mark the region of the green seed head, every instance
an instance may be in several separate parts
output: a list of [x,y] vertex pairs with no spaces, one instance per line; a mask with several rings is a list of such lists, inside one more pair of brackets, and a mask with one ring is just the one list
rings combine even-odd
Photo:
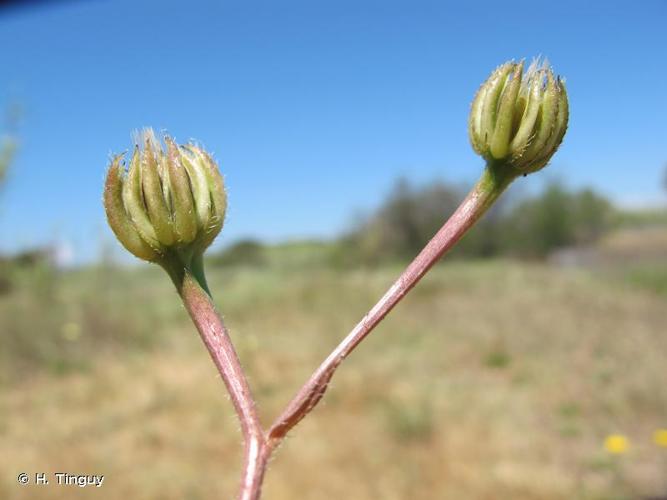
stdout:
[[114,157],[108,170],[104,192],[104,204],[109,224],[116,236],[125,248],[140,259],[158,263],[177,258],[187,265],[194,256],[200,256],[222,229],[226,208],[226,196],[222,177],[215,162],[203,149],[192,144],[178,146],[170,137],[164,137],[165,149],[150,128],[138,135],[129,166],[125,167],[123,153]]
[[532,173],[544,167],[558,148],[566,131],[568,122],[568,101],[564,82],[559,76],[555,76],[546,62],[542,63],[535,60],[524,74],[523,63],[508,62],[497,68],[480,88],[473,101],[469,120],[469,134],[473,149],[491,163],[505,163],[517,169],[519,173]]

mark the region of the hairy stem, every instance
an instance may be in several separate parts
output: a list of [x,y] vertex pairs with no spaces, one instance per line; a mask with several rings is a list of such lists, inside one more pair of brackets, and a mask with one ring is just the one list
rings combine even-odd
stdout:
[[490,207],[516,176],[508,166],[489,164],[480,179],[454,213],[384,295],[324,361],[277,418],[269,430],[268,435],[269,440],[279,441],[316,406],[323,396],[334,373],[342,362],[418,282],[443,254],[449,250],[465,233]]
[[[455,212],[379,301],[325,360],[292,400],[266,433],[262,429],[248,384],[238,358],[223,322],[212,302],[205,279],[201,257],[192,258],[189,265],[163,265],[172,278],[187,310],[224,381],[241,424],[245,447],[245,458],[242,479],[238,496],[238,500],[258,500],[268,461],[274,449],[291,429],[313,409],[322,398],[333,375],[338,366],[416,284],[445,252],[451,248],[476,221],[482,216],[511,182],[514,177],[510,169],[488,164],[482,177]],[[176,258],[171,262],[182,261]]]
[[248,383],[226,328],[207,291],[201,260],[196,258],[190,269],[183,266],[166,267],[188,312],[225,384],[240,422],[244,440],[245,456],[244,471],[238,496],[238,500],[256,500],[260,498],[261,486],[270,450],[266,445],[266,439],[257,414],[255,403],[250,391]]

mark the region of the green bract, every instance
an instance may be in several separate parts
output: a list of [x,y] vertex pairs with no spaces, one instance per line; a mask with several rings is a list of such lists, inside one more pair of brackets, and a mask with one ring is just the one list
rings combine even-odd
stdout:
[[544,167],[558,148],[566,131],[568,122],[568,98],[563,80],[554,74],[548,64],[535,61],[523,74],[523,63],[508,62],[497,68],[480,88],[473,101],[469,122],[469,134],[472,145],[476,152],[492,163],[506,163],[524,173],[534,172]]
[[226,209],[226,196],[222,177],[215,162],[203,149],[191,144],[178,146],[170,137],[165,137],[166,151],[150,128],[141,132],[127,170],[124,164],[124,153],[114,157],[108,171],[104,191],[104,204],[109,224],[116,236],[126,249],[139,258],[151,262],[162,263],[175,257],[187,265],[195,257],[200,256],[213,241],[222,228]]

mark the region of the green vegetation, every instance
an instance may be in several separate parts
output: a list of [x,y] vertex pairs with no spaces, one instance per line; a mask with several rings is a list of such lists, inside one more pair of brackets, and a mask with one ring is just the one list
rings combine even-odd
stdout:
[[[413,258],[440,227],[442,223],[457,207],[464,195],[463,191],[455,186],[442,182],[435,182],[418,188],[401,178],[377,209],[344,235],[332,242],[305,241],[276,245],[264,245],[257,241],[243,240],[210,257],[209,262],[216,266],[285,267],[306,269],[323,265],[341,268],[380,265],[395,262],[404,262]],[[612,230],[642,227],[656,227],[667,228],[667,212],[658,210],[639,212],[620,211],[608,200],[590,189],[573,191],[558,183],[549,183],[539,194],[521,199],[502,199],[463,239],[453,250],[449,258],[475,258],[511,257],[543,259],[562,248],[592,247],[604,239]]]
[[553,183],[547,186],[541,195],[521,202],[508,214],[504,221],[503,235],[506,251],[513,254],[537,257],[545,257],[555,250],[576,245],[589,245],[596,242],[611,228],[614,211],[610,202],[588,188],[577,192],[568,192],[561,184]]
[[2,188],[10,165],[17,148],[17,143],[15,131],[20,121],[22,112],[18,103],[12,103],[6,110],[7,117],[3,132],[0,136],[0,189]]
[[[606,275],[500,260],[469,262],[459,260],[439,265],[350,359],[335,378],[327,399],[280,450],[266,485],[266,498],[280,500],[348,497],[358,499],[397,498],[433,499],[433,491],[442,491],[442,498],[510,498],[525,500],[574,498],[601,500],[616,492],[626,499],[664,493],[664,451],[652,442],[653,431],[664,426],[667,398],[662,382],[666,360],[664,297],[630,286],[611,286]],[[3,383],[0,387],[0,498],[32,498],[34,490],[16,488],[16,474],[23,471],[52,471],[54,467],[108,474],[104,487],[95,493],[98,498],[205,498],[232,496],[238,476],[238,429],[216,373],[163,273],[155,267],[142,266],[126,269],[106,267],[59,273],[45,268],[25,267],[15,271],[13,292],[0,296],[0,349]],[[294,390],[394,279],[400,266],[350,270],[312,265],[306,273],[290,266],[287,247],[267,250],[265,266],[212,266],[208,276],[255,391],[265,421],[281,409]],[[607,457],[602,444],[606,434],[626,434],[633,444],[625,457]],[[295,244],[305,259],[321,253],[318,243]],[[50,498],[71,498],[70,489],[52,489]],[[137,461],[151,465],[135,475]],[[304,466],[327,473],[303,474]]]
[[[317,410],[282,449],[265,486],[267,499],[356,498],[433,498],[433,491],[442,491],[443,498],[512,498],[521,500],[633,498],[664,493],[664,452],[650,436],[665,425],[667,399],[661,383],[667,352],[664,341],[667,276],[664,260],[667,238],[664,214],[624,214],[591,190],[573,192],[556,183],[531,198],[501,202],[453,251],[457,259],[438,266],[346,363],[346,368],[336,375],[322,411]],[[16,475],[23,471],[51,471],[54,463],[64,470],[102,472],[109,476],[99,498],[208,498],[232,495],[238,474],[238,430],[215,372],[169,282],[157,267],[118,268],[109,264],[71,271],[55,270],[44,253],[36,250],[0,262],[0,340],[0,498],[33,498],[34,490],[16,488]],[[302,241],[271,245],[243,240],[208,258],[208,278],[247,371],[265,421],[277,413],[303,380],[379,296],[458,204],[463,192],[443,182],[420,188],[401,180],[377,211],[336,242]],[[586,247],[595,251],[595,265],[568,269],[537,263],[562,247]],[[624,457],[608,455],[603,446],[606,435],[626,435],[632,444]],[[70,498],[71,490],[59,489],[51,498]],[[302,474],[307,465],[328,474]],[[152,466],[135,475],[137,462]],[[531,264],[506,257],[532,257]],[[343,431],[353,439],[335,439]]]
[[[152,270],[145,269],[121,272],[104,267],[65,273],[56,270],[44,260],[23,266],[14,263],[10,267],[11,290],[0,296],[0,330],[2,334],[0,354],[0,384],[10,384],[32,374],[41,373],[54,375],[89,369],[98,356],[121,350],[139,352],[158,343],[162,337],[156,332],[169,329],[174,317],[179,317],[179,310],[166,304],[160,294],[168,295],[164,289],[157,290],[147,285],[144,276],[150,278]],[[142,302],[142,308],[133,307]]]
[[233,244],[222,251],[207,258],[208,265],[215,267],[233,268],[240,267],[258,267],[303,270],[334,266],[337,261],[338,244],[334,242],[311,240],[301,240],[272,245],[266,245],[254,240],[242,240]]
[[628,269],[623,270],[624,274],[625,280],[630,283],[641,288],[650,290],[662,295],[667,296],[667,262],[660,264],[641,264],[629,267]]
[[[9,138],[0,137],[0,194],[6,178],[7,171],[15,149],[15,143]],[[0,295],[7,292],[11,287],[11,282],[9,276],[9,267],[0,254]]]
[[15,149],[15,143],[10,139],[6,138],[2,138],[2,140],[0,143],[0,187],[1,187],[5,179],[6,174]]
[[[474,227],[452,253],[460,257],[526,256],[542,258],[557,249],[573,245],[589,244],[598,240],[612,226],[614,210],[610,202],[591,190],[569,191],[559,183],[550,183],[539,195],[516,201],[504,201]],[[453,212],[464,195],[461,191],[444,183],[436,183],[423,188],[414,188],[405,181],[401,180],[376,212],[351,233],[348,239],[351,247],[357,249],[358,257],[365,262],[379,262],[396,259],[408,259],[418,251],[439,228],[443,220]]]
[[633,228],[645,226],[667,226],[667,210],[655,208],[650,209],[640,210],[628,210],[617,213],[615,219],[615,226]]

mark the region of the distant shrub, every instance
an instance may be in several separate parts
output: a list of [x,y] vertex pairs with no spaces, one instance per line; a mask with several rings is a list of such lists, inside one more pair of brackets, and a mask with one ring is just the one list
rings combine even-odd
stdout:
[[503,232],[504,245],[506,253],[523,256],[544,257],[556,249],[574,245],[587,245],[596,241],[610,229],[614,211],[610,202],[590,189],[574,192],[568,191],[561,183],[553,182],[548,184],[540,195],[521,201],[507,214],[505,228]]
[[248,239],[244,239],[230,246],[217,254],[210,257],[209,262],[215,266],[236,266],[240,265],[253,266],[260,266],[266,264],[266,259],[264,253],[264,247],[259,241]]
[[649,290],[655,293],[667,296],[667,265],[654,264],[648,263],[643,265],[635,265],[626,270],[624,274],[626,281],[635,286]]
[[[505,198],[502,203],[496,205],[466,236],[452,252],[453,256],[479,258],[507,255],[542,257],[559,248],[593,243],[609,230],[614,220],[614,208],[608,200],[591,190],[571,191],[553,181],[538,195],[514,202]],[[440,228],[441,219],[449,217],[465,194],[457,187],[439,181],[417,189],[401,178],[378,209],[363,220],[341,240],[349,259],[368,264],[412,258]]]
[[1,296],[10,292],[12,287],[10,276],[10,268],[9,263],[4,260],[5,259],[0,258],[0,296]]
[[13,140],[9,138],[0,138],[0,187],[4,182],[9,165],[15,150],[15,144]]
[[461,193],[459,189],[441,182],[436,182],[422,188],[415,188],[405,179],[399,179],[385,200],[376,211],[360,223],[343,239],[358,261],[372,264],[399,259],[403,260],[413,257],[442,225],[442,221],[454,212],[461,198]]

